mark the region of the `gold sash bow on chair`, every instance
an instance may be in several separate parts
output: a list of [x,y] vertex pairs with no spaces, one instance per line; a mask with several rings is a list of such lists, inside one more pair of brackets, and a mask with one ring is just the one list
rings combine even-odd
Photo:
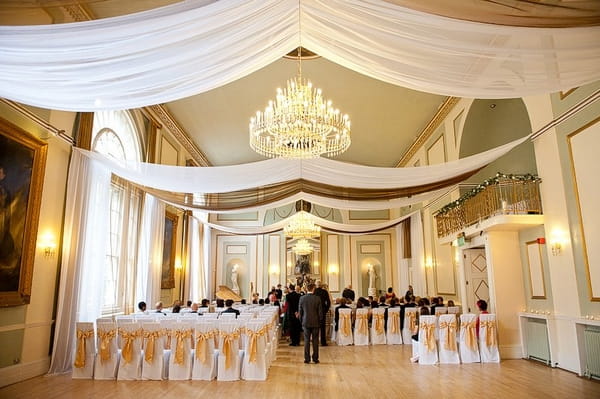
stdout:
[[160,330],[156,330],[154,331],[144,331],[143,336],[146,341],[145,344],[145,353],[144,358],[147,363],[152,364],[154,356],[155,344],[156,339],[162,336],[164,332]]
[[455,320],[450,322],[440,322],[440,330],[446,330],[445,342],[444,343],[444,348],[449,351],[457,351],[456,340],[456,328],[457,326]]
[[77,329],[77,342],[76,355],[74,365],[74,367],[79,368],[84,368],[86,363],[86,340],[94,335],[94,330],[85,330]]
[[399,325],[400,325],[399,320],[399,313],[397,312],[390,312],[389,315],[391,319],[391,320],[388,321],[391,323],[390,328],[390,332],[393,334],[398,334],[400,330]]
[[465,330],[465,343],[468,348],[473,351],[477,351],[477,343],[476,326],[476,322],[474,319],[473,321],[464,323],[462,324],[461,328]]
[[485,339],[486,337],[486,346],[488,347],[492,347],[496,346],[497,342],[496,341],[496,324],[495,320],[487,320],[489,321],[485,321],[481,322],[480,326],[486,328]]
[[100,340],[100,348],[99,352],[100,354],[101,364],[111,359],[111,355],[110,348],[112,340],[116,334],[116,329],[111,330],[107,331],[98,329],[97,335]]
[[176,343],[174,357],[174,363],[179,365],[183,365],[184,361],[184,346],[185,340],[192,337],[192,330],[189,329],[185,330],[173,330],[172,333],[176,339]]
[[378,335],[380,335],[384,333],[384,314],[380,313],[375,313],[373,314],[374,320],[374,324],[375,330]]
[[422,322],[419,327],[420,329],[424,331],[424,344],[428,351],[430,352],[435,351],[436,347],[434,334],[435,324]]
[[340,330],[342,335],[346,337],[350,336],[351,334],[351,315],[349,314],[340,314]]
[[229,369],[231,365],[231,358],[233,355],[233,341],[238,338],[239,338],[240,334],[239,330],[231,333],[220,332],[220,334],[223,338],[223,353],[225,357],[225,369]]
[[412,334],[416,334],[417,332],[416,313],[417,312],[407,312],[406,315],[407,319],[408,317],[409,325],[409,329]]
[[248,348],[249,352],[249,363],[256,363],[257,350],[258,344],[257,346],[257,341],[259,337],[265,335],[267,330],[266,325],[260,329],[256,331],[251,330],[246,328],[246,333],[249,338]]
[[357,314],[356,317],[357,327],[357,331],[362,335],[368,335],[368,314]]
[[205,333],[196,333],[196,350],[195,355],[196,359],[202,362],[202,364],[206,364],[208,360],[208,340],[214,339],[214,331],[210,331]]
[[133,344],[134,340],[142,335],[142,330],[140,329],[130,332],[119,328],[118,332],[120,336],[124,341],[123,347],[121,351],[122,357],[126,364],[130,363],[132,359],[133,355]]

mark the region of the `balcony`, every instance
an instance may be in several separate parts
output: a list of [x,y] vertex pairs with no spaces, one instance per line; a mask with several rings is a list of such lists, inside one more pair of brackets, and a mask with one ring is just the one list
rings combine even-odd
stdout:
[[455,234],[492,217],[500,215],[538,215],[542,214],[541,200],[539,186],[541,179],[533,175],[509,175],[498,173],[495,177],[487,180],[463,194],[459,199],[444,206],[435,214],[438,238],[446,237]]

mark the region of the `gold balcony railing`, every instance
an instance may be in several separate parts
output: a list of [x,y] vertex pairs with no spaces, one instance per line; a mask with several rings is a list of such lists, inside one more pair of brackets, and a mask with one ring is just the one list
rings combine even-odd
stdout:
[[461,231],[470,226],[490,217],[502,214],[541,214],[542,212],[539,184],[541,180],[537,176],[529,175],[509,175],[498,173],[495,177],[487,180],[483,183],[465,193],[459,199],[444,206],[435,215],[438,237],[444,237]]

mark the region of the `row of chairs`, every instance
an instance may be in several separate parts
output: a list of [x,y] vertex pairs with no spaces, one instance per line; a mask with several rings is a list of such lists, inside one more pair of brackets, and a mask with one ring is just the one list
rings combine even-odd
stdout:
[[275,357],[279,334],[277,312],[266,311],[255,317],[243,316],[236,320],[234,313],[225,313],[219,316],[199,317],[193,319],[188,317],[172,318],[161,317],[158,321],[133,318],[120,318],[115,321],[99,318],[96,323],[76,322],[77,342],[74,358],[73,378],[115,379],[124,380],[159,380],[163,379],[178,380],[209,380],[232,381],[241,379],[250,380],[265,380],[270,366]]

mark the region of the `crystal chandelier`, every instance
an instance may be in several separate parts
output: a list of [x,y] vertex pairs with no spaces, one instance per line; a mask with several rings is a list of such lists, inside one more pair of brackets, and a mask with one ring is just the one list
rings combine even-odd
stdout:
[[310,244],[307,239],[299,239],[293,247],[292,249],[296,254],[301,255],[306,255],[310,254],[313,250],[312,246]]
[[289,224],[284,227],[284,233],[285,235],[294,239],[303,238],[307,238],[316,237],[320,235],[320,226],[316,225],[309,214],[305,211],[298,212],[290,219]]

